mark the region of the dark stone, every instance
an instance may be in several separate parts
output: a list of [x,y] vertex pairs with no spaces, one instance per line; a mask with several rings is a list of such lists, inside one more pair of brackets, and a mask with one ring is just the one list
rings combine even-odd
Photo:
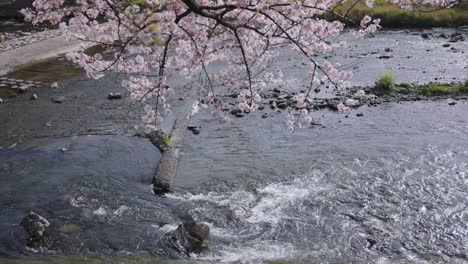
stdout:
[[276,88],[274,88],[273,91],[274,93],[278,93],[278,94],[282,92],[278,89]]
[[315,93],[319,93],[321,90],[322,89],[316,88],[314,90]]
[[183,254],[189,256],[190,253],[195,252],[199,252],[205,248],[207,244],[207,240],[210,232],[209,226],[203,223],[195,222],[194,221],[179,225],[175,231],[166,234],[165,239],[170,247]]
[[277,104],[277,107],[284,110],[285,109],[286,109],[288,105],[287,103],[283,101],[279,101]]
[[441,46],[446,47],[450,47],[450,44],[446,43],[448,44],[444,44]]
[[389,55],[382,55],[377,58],[379,59],[389,59],[394,57],[390,55]]
[[427,33],[422,33],[421,36],[423,39],[429,39],[429,34]]
[[152,144],[158,148],[161,152],[163,152],[168,149],[168,146],[166,144],[165,140],[167,136],[166,135],[163,130],[156,130],[147,134],[148,137]]
[[188,126],[187,129],[191,131],[194,135],[199,135],[200,133],[200,129],[196,126]]
[[233,109],[232,111],[231,109],[231,114],[234,115],[236,115],[242,113],[242,110],[238,109]]
[[262,117],[264,119],[265,119],[269,116],[267,115],[269,114],[266,113],[262,114],[261,118]]
[[263,106],[259,106],[258,109],[259,110],[261,111],[264,110],[265,107]]
[[62,103],[67,99],[63,96],[59,96],[61,97],[53,97],[51,98],[54,103]]
[[329,99],[327,102],[327,106],[331,109],[336,111],[338,110],[338,106],[341,102],[341,100],[337,99]]
[[364,113],[360,112],[362,113],[357,113],[356,115],[357,117],[361,117],[364,116]]
[[241,111],[240,113],[236,113],[235,116],[238,118],[244,117],[245,116]]
[[38,100],[38,96],[36,94],[32,94],[34,95],[31,95],[30,100]]
[[390,48],[385,48],[384,51],[387,52],[391,52],[394,51]]
[[457,104],[457,102],[453,102],[455,101],[447,103],[452,106]]
[[110,100],[116,100],[121,99],[123,98],[122,94],[118,93],[109,93],[108,97],[106,97]]
[[42,245],[46,242],[47,238],[46,230],[51,225],[45,218],[31,211],[26,217],[24,217],[20,224],[26,231],[28,235],[27,246],[34,247],[38,247]]

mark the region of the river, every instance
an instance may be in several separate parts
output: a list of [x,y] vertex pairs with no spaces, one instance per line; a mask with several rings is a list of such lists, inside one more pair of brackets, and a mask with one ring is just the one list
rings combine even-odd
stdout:
[[[348,116],[325,110],[313,113],[324,125],[307,127],[291,133],[286,130],[286,113],[273,113],[265,110],[225,123],[202,111],[193,117],[192,124],[202,126],[200,136],[188,132],[174,193],[159,198],[151,193],[150,180],[161,154],[147,140],[130,136],[133,123],[137,123],[139,111],[130,110],[122,103],[106,103],[101,107],[97,97],[93,97],[92,108],[74,108],[82,98],[89,101],[89,95],[82,95],[93,81],[78,82],[74,78],[60,83],[66,93],[79,96],[73,103],[46,107],[44,103],[38,103],[42,112],[37,114],[41,122],[37,125],[33,116],[34,104],[20,98],[0,107],[10,106],[20,118],[8,119],[7,125],[0,130],[9,131],[17,125],[26,131],[21,135],[10,133],[0,141],[0,255],[4,257],[59,255],[60,256],[95,254],[113,257],[117,255],[165,256],[164,249],[157,248],[158,238],[177,227],[177,224],[192,219],[208,223],[211,227],[210,250],[193,256],[191,260],[202,263],[259,263],[279,260],[280,262],[312,263],[468,263],[468,104],[460,101],[452,107],[447,101],[384,104],[377,107],[365,107],[349,113]],[[338,53],[337,58],[350,68],[355,68],[354,85],[369,85],[384,71],[392,71],[400,82],[429,82],[436,78],[441,81],[461,81],[467,78],[467,41],[452,44],[454,50],[440,46],[448,41],[434,36],[431,40],[425,40],[416,32],[390,31],[377,34],[372,40],[365,40],[356,48],[353,41],[352,52]],[[59,230],[60,238],[53,249],[38,254],[22,245],[23,230],[17,224],[31,210],[45,216]],[[58,129],[61,133],[50,134],[53,129],[43,125],[52,118],[52,126],[86,112],[89,122],[65,121]],[[290,76],[301,76],[300,62],[290,61]],[[107,93],[116,83],[109,79],[99,83]],[[391,59],[378,59],[384,53],[391,53]],[[87,128],[100,128],[85,136]],[[74,114],[67,117],[66,110],[70,108]],[[48,96],[49,91],[39,95],[40,98]],[[442,31],[428,31],[436,36]],[[27,116],[21,116],[21,111],[29,111]],[[358,111],[365,115],[361,117],[355,116]],[[266,111],[269,118],[260,117]],[[131,113],[128,117],[121,117],[125,113]]]

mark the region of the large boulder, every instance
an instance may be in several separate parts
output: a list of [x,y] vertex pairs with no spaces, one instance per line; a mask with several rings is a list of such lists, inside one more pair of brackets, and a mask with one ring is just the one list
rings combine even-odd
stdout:
[[46,241],[47,235],[46,231],[50,224],[48,220],[41,216],[31,211],[26,217],[24,217],[20,224],[26,231],[28,235],[27,246],[34,247],[38,247],[43,245]]
[[209,226],[203,223],[191,221],[186,223],[180,224],[177,229],[165,235],[164,239],[169,247],[184,255],[189,256],[190,253],[195,252],[199,252],[207,247],[207,241],[210,231]]

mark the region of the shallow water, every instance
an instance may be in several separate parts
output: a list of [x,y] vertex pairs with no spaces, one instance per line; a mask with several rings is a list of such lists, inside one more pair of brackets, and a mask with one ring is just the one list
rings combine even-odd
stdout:
[[[323,111],[314,113],[315,117],[322,119],[324,126],[307,127],[290,134],[286,127],[286,113],[270,113],[267,119],[260,118],[262,111],[223,124],[204,111],[193,117],[192,124],[203,126],[199,136],[188,133],[176,183],[176,192],[163,198],[151,194],[151,178],[161,154],[146,140],[128,136],[131,125],[139,117],[122,102],[109,102],[104,96],[115,89],[119,82],[110,77],[99,82],[70,80],[59,84],[60,90],[39,94],[39,98],[47,98],[54,93],[64,94],[72,101],[59,106],[44,100],[33,104],[25,99],[9,102],[3,106],[13,110],[2,133],[9,128],[21,127],[2,141],[0,157],[0,257],[33,256],[27,260],[34,261],[43,254],[59,255],[65,262],[69,254],[96,254],[111,264],[115,255],[132,254],[137,259],[166,254],[158,243],[159,238],[182,222],[192,219],[207,222],[211,227],[210,249],[204,253],[192,256],[193,261],[213,263],[225,262],[256,263],[272,261],[302,263],[348,263],[352,261],[374,263],[430,263],[439,262],[468,263],[467,189],[468,153],[468,105],[460,100],[456,106],[449,106],[446,101],[391,104],[357,110],[346,115]],[[392,70],[401,82],[428,82],[439,76],[445,81],[466,79],[468,42],[454,44],[460,52],[454,53],[440,47],[444,40],[425,41],[419,36],[401,32],[386,32],[376,36],[376,41],[365,40],[362,48],[338,56],[347,67],[356,66],[354,84],[371,84],[383,71]],[[48,218],[58,238],[50,250],[39,252],[23,247],[25,235],[18,223],[31,209]],[[300,62],[290,61],[289,76],[301,78]],[[100,132],[93,136],[82,135],[102,125],[114,135],[110,136]],[[393,59],[381,60],[376,57],[387,47],[393,48]],[[420,65],[430,54],[431,64]],[[91,91],[98,85],[107,92]],[[364,112],[364,117],[356,117],[356,112]],[[398,39],[399,43],[391,43],[388,39]],[[66,110],[72,106],[79,110]]]

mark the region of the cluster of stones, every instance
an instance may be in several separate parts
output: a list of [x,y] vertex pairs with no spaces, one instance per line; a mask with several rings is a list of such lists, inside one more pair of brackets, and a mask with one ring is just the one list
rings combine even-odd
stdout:
[[59,36],[60,34],[58,30],[42,30],[44,31],[32,32],[28,32],[18,31],[14,33],[0,33],[0,52],[3,52],[21,47],[27,45],[47,39]]
[[24,93],[28,88],[39,87],[44,85],[43,83],[35,81],[27,81],[19,79],[15,79],[4,77],[0,77],[0,88],[7,88],[16,90],[17,93]]
[[[348,107],[353,108],[358,108],[364,105],[372,106],[376,106],[382,103],[382,100],[374,94],[368,93],[362,90],[351,90],[345,94],[331,98],[309,98],[305,99],[305,108],[309,111],[315,111],[324,109],[328,109],[334,111],[338,111],[338,105],[343,104]],[[263,98],[268,100],[267,104],[274,111],[280,112],[289,108],[296,110],[301,110],[298,106],[298,102],[295,96],[298,93],[294,92],[287,93],[275,88],[275,89],[262,95]],[[239,118],[244,116],[249,113],[236,108],[231,110],[230,113],[234,116]],[[316,120],[312,120],[312,125],[316,125],[320,123]],[[268,118],[268,113],[262,114],[262,118]],[[260,112],[265,109],[264,105],[259,107]],[[359,112],[357,116],[363,116]],[[236,97],[233,95],[229,97]]]

